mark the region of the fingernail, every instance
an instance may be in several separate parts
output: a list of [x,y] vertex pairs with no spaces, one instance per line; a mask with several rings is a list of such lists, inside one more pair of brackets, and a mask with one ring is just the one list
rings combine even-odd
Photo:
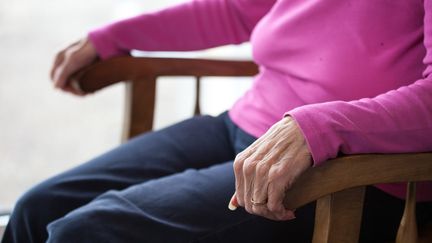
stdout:
[[232,211],[234,211],[238,208],[235,206],[230,202],[228,206],[228,208]]
[[237,209],[237,207],[235,205],[234,206],[230,200],[228,207],[231,211],[233,211]]

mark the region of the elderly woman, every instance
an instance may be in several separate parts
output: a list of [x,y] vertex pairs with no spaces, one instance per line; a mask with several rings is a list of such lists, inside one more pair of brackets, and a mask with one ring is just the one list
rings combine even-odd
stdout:
[[[60,52],[53,65],[52,78],[57,88],[79,95],[84,95],[72,85],[71,74],[99,58],[104,59],[127,54],[133,49],[152,51],[186,51],[251,41],[253,48],[253,58],[261,67],[250,90],[241,97],[228,112],[216,117],[195,117],[159,131],[144,134],[121,146],[80,166],[41,183],[25,194],[17,203],[3,242],[158,242],[310,242],[313,227],[314,205],[310,204],[293,212],[282,206],[283,193],[308,167],[317,166],[339,154],[419,152],[432,151],[432,1],[384,0],[295,1],[287,0],[198,0],[159,11],[116,22],[90,32],[87,37]],[[367,187],[361,242],[385,241],[394,236],[403,206],[404,187],[398,183]],[[432,221],[432,184],[423,182],[418,189],[418,225]]]

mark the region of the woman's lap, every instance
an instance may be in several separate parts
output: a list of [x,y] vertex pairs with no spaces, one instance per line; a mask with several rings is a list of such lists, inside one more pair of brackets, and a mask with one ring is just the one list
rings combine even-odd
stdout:
[[232,169],[232,161],[201,169],[189,169],[183,172],[135,185],[121,191],[112,191],[105,193],[88,204],[72,212],[49,225],[48,230],[50,234],[49,242],[185,242],[271,242],[285,242],[290,238],[298,242],[309,242],[311,237],[313,217],[313,204],[300,210],[300,217],[297,221],[287,222],[277,222],[251,215],[242,209],[231,211],[226,207],[234,191],[234,175]]
[[[19,200],[5,235],[4,242],[42,242],[47,238],[46,225],[52,222],[49,227],[52,242],[156,242],[187,242],[193,240],[199,242],[286,242],[310,242],[313,227],[314,203],[304,206],[296,211],[297,218],[293,221],[277,222],[250,215],[240,208],[233,212],[227,209],[228,200],[234,191],[234,178],[232,170],[232,161],[236,154],[253,142],[254,138],[246,134],[229,122],[225,114],[218,117],[197,117],[156,132],[143,135],[83,165],[45,181],[28,192]],[[379,227],[387,224],[392,226],[383,230],[394,230],[397,220],[390,216],[401,212],[403,205],[400,201],[376,189],[368,188],[364,213],[365,223],[364,231],[375,235],[374,222],[379,222]],[[393,206],[382,206],[388,203]]]
[[[315,204],[311,203],[296,210],[296,219],[290,221],[280,222],[273,221],[249,214],[241,208],[235,211],[228,210],[227,204],[234,191],[234,175],[232,171],[232,161],[201,169],[189,169],[183,172],[138,184],[121,191],[109,191],[88,204],[74,211],[49,225],[50,238],[47,242],[150,242],[154,243],[163,242],[203,242],[208,243],[221,242],[287,242],[302,243],[311,242],[315,211]],[[390,240],[395,236],[403,210],[404,202],[389,195],[370,185],[366,190],[365,205],[361,236],[361,242],[384,242]],[[430,203],[426,205],[419,205],[422,210],[417,213],[420,220],[431,216]]]
[[226,161],[232,160],[235,156],[235,152],[233,148],[233,136],[236,132],[236,127],[227,123],[227,114],[217,117],[203,116],[190,119],[159,131],[142,135],[92,160],[77,167],[45,181],[36,186],[22,196],[16,205],[4,237],[3,242],[43,242],[47,236],[45,228],[48,223],[63,216],[74,209],[84,205],[108,190],[122,190],[136,184],[142,183],[146,181],[184,171],[189,168],[203,168]]

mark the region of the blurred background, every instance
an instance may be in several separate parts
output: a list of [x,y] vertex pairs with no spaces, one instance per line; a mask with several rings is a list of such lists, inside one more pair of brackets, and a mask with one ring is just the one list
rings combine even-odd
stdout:
[[[184,0],[139,1],[135,0],[94,0],[90,1],[78,0],[70,1],[48,0],[16,0],[12,1],[0,0],[0,186],[0,211],[11,210],[18,197],[33,185],[53,175],[84,162],[101,153],[119,145],[122,119],[124,85],[116,85],[84,98],[79,98],[54,90],[49,79],[49,70],[55,53],[72,42],[86,35],[89,30],[111,21],[144,12],[151,11],[175,4]],[[157,128],[163,127],[190,116],[193,111],[193,80],[188,78],[163,78],[158,81],[158,104],[156,108],[157,115],[155,123]],[[250,80],[234,81],[230,79],[204,78],[202,107],[203,113],[215,115],[229,107],[250,85]],[[191,54],[199,56],[208,56],[251,57],[248,45],[238,48],[229,47]]]

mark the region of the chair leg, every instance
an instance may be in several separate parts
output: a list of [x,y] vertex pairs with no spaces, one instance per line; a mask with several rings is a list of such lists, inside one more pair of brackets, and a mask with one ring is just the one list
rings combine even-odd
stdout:
[[363,186],[349,189],[328,195],[318,200],[316,205],[315,226],[313,238],[313,243],[332,243],[336,242],[353,243],[358,242],[362,215],[364,195],[365,193],[365,187]]

